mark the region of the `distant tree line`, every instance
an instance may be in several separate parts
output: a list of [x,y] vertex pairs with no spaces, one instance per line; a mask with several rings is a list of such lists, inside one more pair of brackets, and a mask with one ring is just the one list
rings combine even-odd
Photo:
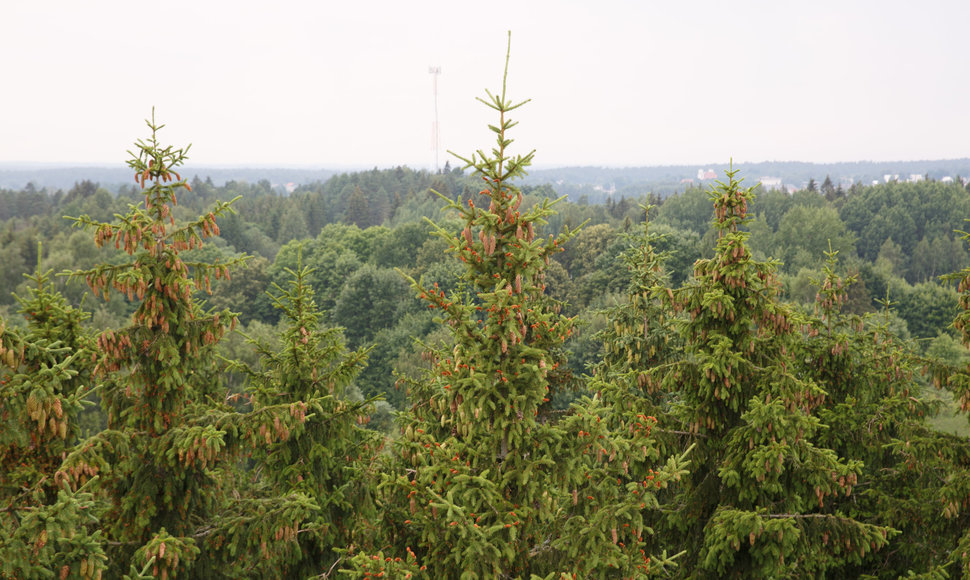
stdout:
[[[0,228],[0,331],[0,577],[7,578],[418,578],[804,577],[942,578],[970,573],[970,443],[965,415],[970,409],[970,269],[962,248],[956,261],[913,264],[943,240],[956,252],[955,221],[970,215],[962,187],[934,183],[808,188],[791,196],[744,185],[739,171],[729,169],[717,185],[666,198],[578,205],[550,197],[553,187],[517,185],[534,156],[509,153],[513,110],[504,87],[484,101],[498,116],[492,153],[460,158],[466,169],[431,173],[400,168],[340,175],[282,197],[268,182],[224,184],[182,176],[185,151],[162,144],[154,117],[128,164],[136,184],[113,194],[88,181],[62,192],[5,192],[19,207]],[[953,433],[938,421],[941,409],[960,423]],[[948,267],[953,289],[935,277]]]

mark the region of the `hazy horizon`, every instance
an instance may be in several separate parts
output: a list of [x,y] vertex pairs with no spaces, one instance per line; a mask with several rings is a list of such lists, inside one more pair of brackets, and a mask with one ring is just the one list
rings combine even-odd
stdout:
[[134,141],[147,136],[144,121],[155,107],[157,120],[167,125],[159,137],[167,145],[193,144],[189,163],[202,167],[433,168],[432,127],[435,105],[429,66],[438,66],[439,167],[449,160],[448,148],[464,155],[492,146],[492,112],[474,99],[501,89],[507,30],[513,30],[507,91],[513,100],[533,99],[512,117],[521,123],[511,134],[523,151],[537,149],[536,169],[585,166],[619,168],[766,162],[783,159],[816,164],[967,158],[970,118],[963,95],[970,93],[969,56],[953,23],[970,21],[970,3],[954,0],[930,0],[917,6],[903,0],[795,3],[759,1],[670,3],[618,0],[593,4],[574,1],[494,2],[486,13],[476,6],[436,1],[402,3],[385,0],[334,5],[296,1],[276,3],[171,0],[163,10],[116,0],[87,4],[56,0],[11,4],[0,10],[0,57],[8,84],[0,109],[0,162],[112,166],[123,164]]
[[[826,162],[818,162],[793,159],[789,160],[745,160],[729,159],[721,161],[711,161],[700,163],[682,163],[639,165],[577,164],[569,165],[545,164],[533,164],[528,168],[537,171],[575,168],[630,169],[677,167],[704,168],[728,164],[741,165],[792,164],[825,165],[875,164],[879,163],[897,164],[952,162],[970,160],[970,156],[935,159],[866,159]],[[185,166],[192,174],[194,170],[215,169],[225,170],[238,169],[266,170],[281,169],[316,171],[324,170],[363,171],[374,169],[384,170],[396,167],[406,167],[417,170],[433,168],[402,163],[380,164],[369,164],[365,163],[345,165],[331,164],[253,163],[193,164],[190,157]],[[37,169],[69,169],[76,168],[121,169],[126,167],[124,162],[118,162],[0,161],[0,171],[7,171]],[[445,159],[439,164],[443,167],[448,160],[452,169],[459,166],[455,159]]]

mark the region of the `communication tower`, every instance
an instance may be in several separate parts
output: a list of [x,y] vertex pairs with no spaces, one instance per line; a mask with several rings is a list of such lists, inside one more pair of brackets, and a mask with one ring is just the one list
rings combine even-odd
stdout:
[[432,148],[434,152],[434,167],[435,173],[439,173],[439,155],[440,141],[438,119],[437,91],[438,83],[437,84],[438,77],[441,73],[441,66],[429,66],[429,72],[433,77],[434,114],[434,119],[432,123]]

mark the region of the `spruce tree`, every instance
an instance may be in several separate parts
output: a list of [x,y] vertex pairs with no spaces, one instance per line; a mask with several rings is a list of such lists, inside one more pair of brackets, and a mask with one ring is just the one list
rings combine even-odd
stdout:
[[6,329],[4,321],[0,319],[0,415],[4,427],[0,431],[0,578],[100,577],[106,563],[92,495],[87,488],[72,491],[57,474],[64,454],[76,445],[79,428],[78,417],[85,397],[91,392],[92,338],[82,325],[87,314],[69,305],[63,296],[55,291],[48,272],[41,272],[38,266],[26,297],[16,297],[27,323],[26,330]]
[[888,331],[880,313],[863,317],[841,313],[854,277],[843,278],[836,273],[837,252],[829,250],[818,288],[814,312],[807,320],[794,358],[798,374],[812,378],[825,392],[818,401],[817,415],[826,428],[819,432],[816,442],[835,451],[841,457],[849,457],[863,462],[856,484],[858,491],[851,496],[832,500],[834,505],[859,520],[895,528],[901,532],[890,536],[890,544],[876,556],[841,568],[840,575],[856,577],[866,575],[892,579],[905,572],[941,578],[954,543],[955,530],[966,524],[955,517],[940,518],[941,484],[961,461],[966,463],[966,444],[960,445],[956,437],[934,432],[924,421],[933,409],[922,396],[913,372],[921,362],[914,351]]
[[640,235],[633,238],[636,243],[620,256],[630,272],[630,280],[627,287],[625,301],[605,310],[609,326],[596,337],[604,344],[603,360],[593,371],[600,388],[615,388],[617,397],[621,399],[632,398],[631,403],[647,414],[660,417],[669,411],[670,395],[662,391],[645,371],[677,360],[682,348],[674,327],[674,315],[670,302],[673,295],[664,266],[669,254],[655,250],[663,237],[649,230],[649,212],[652,206],[646,206],[647,217]]
[[[937,506],[942,506],[942,514],[948,522],[937,522],[937,530],[942,524],[957,539],[947,561],[965,577],[970,576],[970,477],[970,440],[966,437],[942,437],[936,444],[928,447],[921,457],[929,459],[924,469],[920,464],[919,474],[931,479],[937,492],[931,500]],[[932,370],[933,383],[939,388],[947,388],[960,410],[970,422],[970,364],[959,368],[953,368],[948,365],[937,364]],[[958,332],[964,346],[970,348],[970,267],[948,275],[942,279],[957,282],[960,310],[953,322],[953,328]],[[908,466],[917,467],[911,459],[917,454],[915,450],[908,453]],[[963,241],[970,241],[970,233],[961,232]]]
[[[524,173],[534,154],[511,156],[509,131],[515,124],[508,115],[524,103],[512,103],[506,95],[507,61],[502,91],[481,101],[498,113],[495,148],[462,159],[486,184],[478,197],[448,202],[448,208],[458,213],[462,228],[457,234],[438,227],[438,233],[449,242],[449,251],[465,265],[458,289],[450,292],[412,280],[417,293],[448,327],[453,343],[431,351],[433,366],[430,375],[409,385],[413,406],[403,419],[402,436],[394,449],[398,464],[382,485],[384,551],[360,553],[353,559],[355,577],[509,578],[621,577],[643,576],[670,564],[666,556],[645,553],[643,511],[656,508],[655,492],[683,474],[683,460],[661,461],[650,433],[654,420],[644,415],[624,423],[620,432],[611,429],[611,409],[598,397],[582,400],[561,417],[547,411],[550,394],[562,378],[561,344],[572,332],[573,321],[557,313],[558,307],[544,293],[543,274],[546,263],[573,234],[567,230],[559,237],[539,238],[538,229],[553,212],[549,199],[524,211],[521,192],[511,182]],[[633,461],[649,462],[656,469],[645,478],[636,478],[628,468]]]
[[709,191],[715,210],[714,226],[718,234],[714,257],[696,262],[693,278],[674,293],[673,305],[687,316],[677,319],[684,346],[683,358],[648,370],[649,380],[676,398],[670,414],[695,436],[696,447],[691,457],[691,474],[669,510],[668,532],[680,537],[687,552],[682,573],[689,577],[785,577],[795,575],[817,575],[861,559],[886,544],[890,529],[857,521],[840,508],[835,498],[850,496],[863,466],[859,460],[840,458],[833,450],[814,444],[824,427],[814,413],[825,393],[819,385],[798,373],[793,359],[801,325],[796,313],[780,302],[774,264],[753,260],[746,242],[747,207],[752,198],[752,188],[742,188],[735,169]]
[[[620,256],[631,274],[624,301],[605,310],[607,328],[596,336],[604,345],[603,359],[594,369],[589,386],[611,405],[611,421],[617,426],[643,415],[657,421],[653,433],[662,456],[683,452],[690,447],[692,434],[681,430],[679,424],[671,418],[670,409],[676,394],[661,389],[661,384],[649,371],[679,361],[682,345],[674,327],[676,316],[671,304],[673,296],[664,267],[669,253],[656,250],[664,237],[650,231],[649,213],[652,206],[642,207],[647,214],[640,235],[630,235],[633,245]],[[662,523],[662,510],[667,509],[672,489],[658,492],[659,509],[644,513],[645,523],[653,529]],[[656,550],[672,546],[667,536],[662,534],[645,540]],[[653,466],[647,462],[637,462],[630,465],[631,473],[642,472],[641,477],[649,477]]]
[[[223,509],[236,478],[236,463],[247,442],[257,440],[255,423],[228,404],[213,346],[236,323],[231,311],[206,312],[195,295],[210,288],[211,279],[228,278],[233,262],[189,262],[184,253],[202,247],[205,239],[220,233],[215,219],[229,211],[231,202],[219,202],[207,213],[186,223],[177,223],[173,214],[178,194],[192,190],[178,172],[188,150],[161,145],[156,135],[161,128],[152,118],[148,123],[150,138],[140,142],[128,163],[145,195],[143,204],[130,205],[127,213],[106,224],[81,215],[75,224],[93,231],[97,246],[113,245],[127,257],[70,274],[74,278],[83,278],[96,294],[106,298],[113,289],[137,306],[127,327],[103,331],[96,339],[96,374],[107,419],[107,429],[83,442],[65,458],[58,475],[78,487],[97,477],[96,490],[107,501],[102,516],[113,577],[125,571],[149,568],[154,577],[185,576],[212,578],[224,571],[218,549],[224,539],[217,514]],[[279,427],[268,435],[271,442],[298,428],[305,417],[290,412],[289,405],[266,410],[265,420]]]
[[[960,294],[959,300],[960,310],[953,322],[953,328],[959,333],[964,346],[970,347],[970,266],[958,272],[942,277],[946,280],[957,282],[957,290]],[[945,385],[952,393],[961,411],[968,414],[968,420],[970,420],[970,365],[965,373],[956,373],[951,377],[937,377],[940,386]],[[962,240],[970,242],[970,233],[963,233]]]
[[[247,546],[243,541],[233,546],[233,552],[241,557],[235,568],[238,576],[304,578],[329,573],[341,562],[341,554],[349,545],[367,545],[376,516],[370,482],[375,479],[371,472],[382,443],[377,433],[361,426],[372,411],[372,401],[350,401],[347,390],[367,359],[366,348],[347,353],[340,328],[321,328],[320,318],[307,277],[313,271],[300,265],[296,270],[285,269],[291,278],[286,287],[275,285],[274,305],[284,314],[285,326],[280,332],[278,345],[253,342],[261,356],[261,368],[241,367],[249,378],[248,399],[252,405],[252,416],[260,418],[258,432],[266,440],[253,451],[254,468],[247,474],[248,483],[237,487],[246,496],[234,502],[225,514],[226,528],[248,527],[265,528],[264,534],[236,534],[239,541],[271,534],[278,545]],[[287,405],[293,415],[305,418],[299,428],[277,440],[270,433],[285,428],[263,411]],[[282,507],[290,518],[266,520],[267,511]]]
[[803,340],[794,359],[802,364],[797,373],[813,378],[825,391],[816,414],[828,428],[819,435],[818,442],[836,451],[839,455],[864,461],[857,483],[859,492],[850,497],[837,499],[835,505],[859,520],[899,529],[877,556],[842,567],[839,574],[849,577],[895,578],[900,577],[943,578],[967,574],[970,516],[964,507],[970,502],[970,442],[964,437],[938,432],[925,422],[936,407],[920,393],[923,387],[914,372],[921,366],[929,371],[937,387],[961,384],[967,371],[919,355],[915,347],[888,332],[889,301],[884,302],[886,313],[861,317],[841,313],[852,279],[836,275],[836,252],[830,252],[819,286],[814,315],[808,319]]

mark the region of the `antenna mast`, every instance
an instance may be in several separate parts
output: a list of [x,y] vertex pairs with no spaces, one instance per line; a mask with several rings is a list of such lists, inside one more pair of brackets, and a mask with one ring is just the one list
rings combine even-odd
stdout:
[[438,77],[441,73],[441,66],[429,66],[429,73],[433,75],[434,114],[434,120],[432,124],[432,148],[434,151],[434,165],[435,173],[439,173],[439,155],[440,141],[438,119],[438,108],[437,97]]

